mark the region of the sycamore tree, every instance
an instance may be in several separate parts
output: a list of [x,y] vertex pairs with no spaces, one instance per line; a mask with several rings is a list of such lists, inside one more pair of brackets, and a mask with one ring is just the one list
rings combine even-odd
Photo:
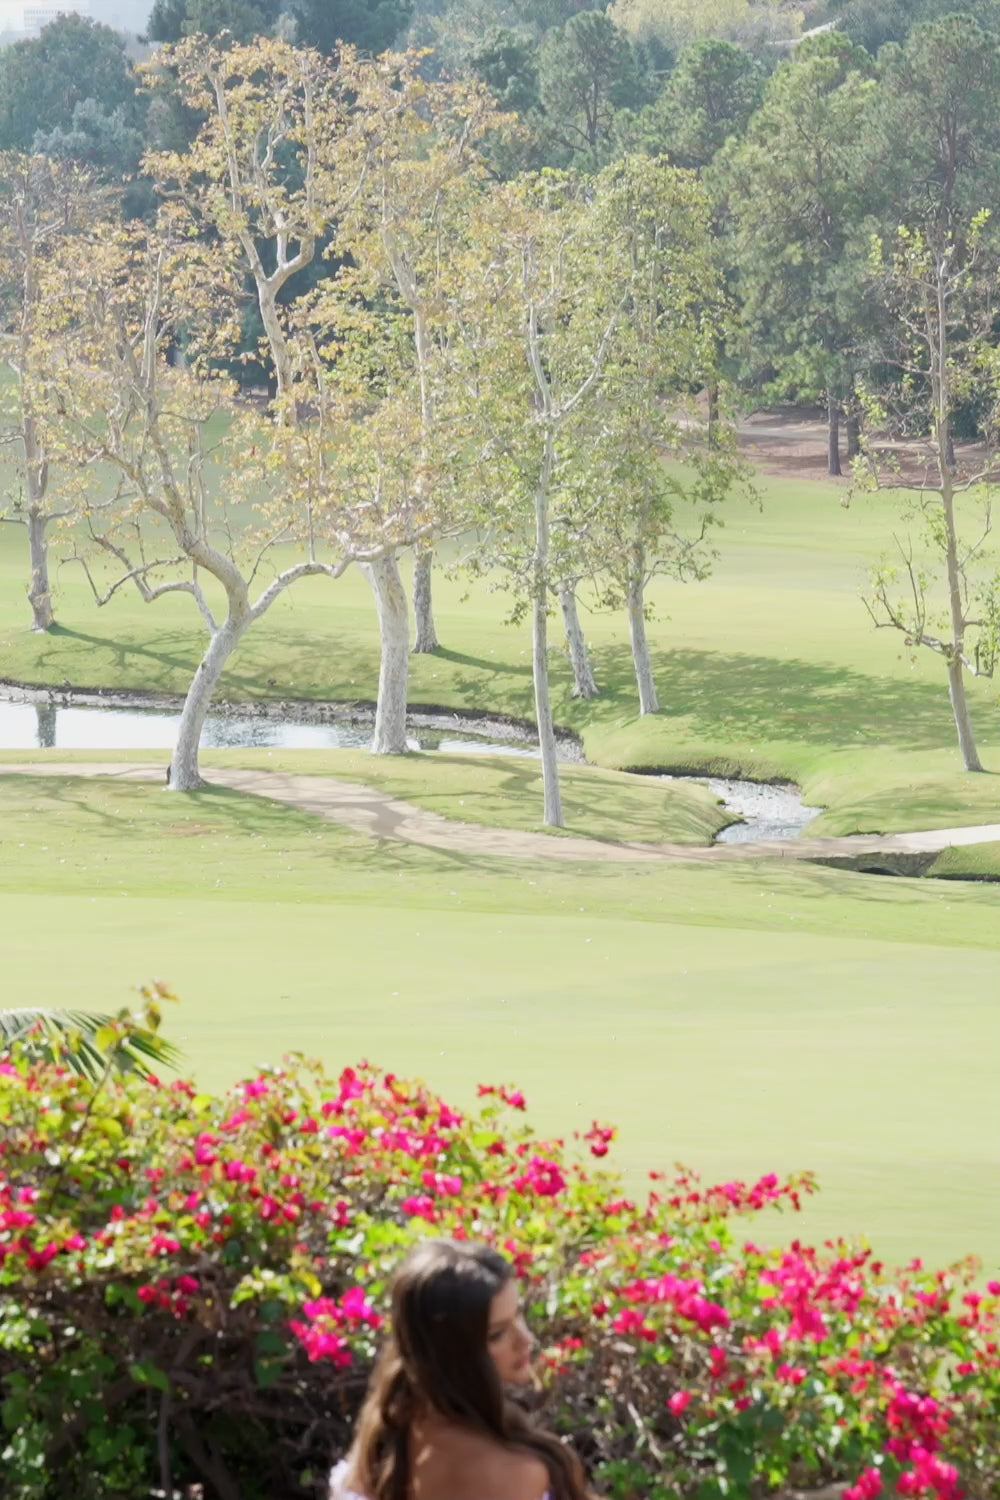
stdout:
[[[373,747],[377,754],[406,754],[410,642],[410,611],[399,560],[405,550],[421,556],[443,535],[462,528],[465,514],[454,478],[460,469],[450,448],[450,424],[437,415],[437,366],[415,363],[412,319],[407,308],[380,291],[369,267],[348,264],[330,281],[321,284],[303,311],[310,321],[316,368],[324,388],[337,397],[328,467],[370,538],[381,543],[377,552],[359,564],[371,588],[379,624],[380,664]],[[300,425],[300,440],[315,424]]]
[[[206,712],[223,671],[244,635],[292,585],[309,576],[339,577],[352,561],[376,556],[396,539],[377,535],[389,519],[349,503],[322,439],[325,410],[308,425],[289,426],[235,404],[235,388],[216,368],[225,337],[237,339],[238,281],[212,248],[162,216],[157,226],[104,224],[90,234],[83,255],[79,241],[47,267],[37,345],[46,395],[42,417],[49,443],[64,464],[99,470],[106,478],[100,494],[86,493],[76,507],[69,538],[99,605],[109,604],[124,587],[135,587],[150,605],[175,593],[190,596],[209,638],[186,695],[169,773],[169,787],[184,792],[202,786],[197,755]],[[170,358],[182,337],[187,351],[182,367]]]
[[[271,415],[286,444],[315,446],[317,417],[334,404],[322,429],[326,483],[346,475],[354,495],[365,472],[379,499],[356,513],[377,518],[362,549],[380,623],[381,665],[373,747],[377,753],[406,753],[408,624],[397,550],[414,545],[417,553],[417,608],[424,650],[435,645],[430,588],[430,548],[449,514],[444,483],[436,483],[438,442],[432,324],[434,280],[447,246],[447,205],[452,186],[467,172],[481,122],[493,113],[483,90],[426,83],[419,75],[419,58],[391,56],[369,62],[345,47],[334,62],[275,41],[249,48],[217,48],[197,38],[157,55],[154,78],[168,80],[205,119],[191,150],[150,158],[165,191],[177,198],[197,234],[210,236],[241,268],[253,286],[277,387]],[[390,401],[397,420],[380,426],[374,449],[363,440],[364,425],[382,401]],[[325,252],[346,263],[339,274],[310,287],[305,275]],[[406,524],[385,526],[390,494]],[[404,311],[410,322],[410,339],[398,337]],[[394,433],[399,452],[391,459],[387,447]]]
[[[429,520],[436,519],[425,543],[415,548],[413,571],[414,653],[433,653],[439,645],[433,610],[432,579],[434,532],[456,524],[455,509],[430,491],[440,467],[432,458],[446,440],[435,392],[447,373],[439,351],[444,266],[460,252],[469,202],[485,184],[486,168],[478,147],[504,123],[486,90],[482,86],[428,81],[421,76],[421,55],[385,56],[361,71],[356,108],[368,118],[368,163],[362,192],[356,197],[337,231],[336,252],[356,267],[353,286],[373,304],[389,299],[388,313],[402,309],[408,352],[400,356],[411,372],[410,385],[418,404],[416,446],[418,498]],[[383,655],[387,647],[403,658],[402,698],[405,704],[405,657],[398,642],[383,640]],[[332,322],[337,321],[337,285],[332,291]],[[396,597],[402,584],[393,576],[389,584]],[[405,745],[405,724],[401,725],[402,749]]]
[[192,233],[216,243],[220,251],[241,267],[253,288],[276,383],[275,417],[283,425],[295,425],[303,403],[296,386],[311,379],[293,316],[297,281],[320,254],[338,218],[360,190],[366,165],[362,120],[351,116],[358,60],[348,48],[335,65],[308,50],[264,38],[249,46],[217,46],[199,35],[158,52],[145,71],[154,98],[160,91],[176,96],[203,121],[192,143],[185,150],[154,152],[146,160],[163,196],[177,203],[190,222]]
[[55,623],[49,571],[49,528],[69,512],[72,502],[60,485],[75,487],[79,477],[68,471],[55,482],[38,409],[37,324],[43,301],[42,278],[45,266],[59,244],[83,231],[100,212],[101,196],[87,175],[70,164],[57,163],[43,157],[7,153],[0,156],[0,356],[10,378],[3,386],[4,418],[0,434],[15,478],[11,490],[0,498],[0,521],[24,527],[28,543],[29,577],[27,592],[34,631],[48,631]]
[[710,202],[694,173],[673,169],[665,159],[628,158],[600,176],[594,209],[617,263],[617,276],[627,293],[600,392],[600,423],[592,437],[592,456],[599,479],[589,509],[583,505],[580,538],[604,607],[626,609],[641,714],[657,713],[660,706],[646,630],[649,584],[659,575],[685,581],[707,577],[714,553],[710,540],[718,506],[741,475],[731,425],[715,423],[711,434],[696,392],[717,387],[716,354],[725,333],[726,305],[713,252]]
[[[889,313],[891,338],[882,355],[898,379],[882,393],[870,389],[867,398],[880,433],[916,436],[919,450],[904,466],[874,441],[867,443],[856,472],[868,485],[901,491],[908,497],[903,526],[896,536],[896,555],[876,568],[865,603],[876,626],[900,631],[911,649],[926,648],[944,659],[960,751],[966,771],[983,771],[966,696],[965,676],[993,676],[1000,642],[1000,555],[992,537],[992,500],[1000,469],[995,445],[1000,421],[1000,366],[994,345],[1000,280],[1000,255],[987,214],[980,214],[956,233],[954,225],[935,234],[901,228],[891,241],[875,241],[871,277]],[[955,411],[975,392],[981,409],[981,442],[958,459],[952,438]]]
[[606,249],[588,198],[588,181],[548,172],[501,185],[473,206],[465,253],[453,263],[449,288],[453,334],[448,353],[456,376],[451,395],[464,411],[470,441],[478,444],[480,461],[470,470],[484,534],[478,563],[485,571],[499,565],[506,573],[517,611],[530,615],[535,712],[542,761],[545,825],[562,827],[563,819],[550,691],[548,617],[563,564],[560,555],[565,532],[554,512],[571,470],[576,478],[587,464],[597,399],[624,305],[624,290],[607,271]]
[[[689,481],[665,476],[665,448],[683,426],[680,410],[692,385],[708,376],[718,327],[711,309],[720,296],[708,235],[708,201],[696,178],[661,161],[635,160],[588,179],[547,172],[496,188],[471,215],[467,251],[453,271],[464,323],[451,352],[463,381],[469,431],[482,447],[476,473],[481,532],[479,567],[504,570],[515,617],[530,616],[536,717],[542,754],[546,824],[560,825],[561,814],[549,685],[548,618],[557,602],[564,615],[578,695],[592,696],[594,687],[576,609],[576,583],[594,577],[608,593],[612,569],[628,594],[643,692],[652,679],[642,633],[647,580],[662,568],[688,572],[699,549],[700,517],[684,538],[685,525],[669,519],[666,497],[646,506],[639,497],[672,484],[674,497]],[[708,492],[703,486],[696,499],[696,513]]]

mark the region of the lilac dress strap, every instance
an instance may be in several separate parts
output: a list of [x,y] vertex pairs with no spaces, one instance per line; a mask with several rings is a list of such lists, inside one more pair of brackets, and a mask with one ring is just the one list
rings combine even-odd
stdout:
[[[346,1482],[348,1463],[344,1459],[331,1472],[329,1484],[328,1500],[367,1500],[364,1496],[348,1488]],[[541,1500],[552,1500],[551,1494],[547,1491]]]

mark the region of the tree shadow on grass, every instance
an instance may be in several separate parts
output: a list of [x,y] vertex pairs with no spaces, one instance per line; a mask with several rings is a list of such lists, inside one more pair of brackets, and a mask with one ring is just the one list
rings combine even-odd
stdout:
[[[659,783],[628,784],[626,777],[613,786],[617,820],[614,831],[594,831],[593,814],[607,783],[581,781],[563,770],[561,789],[566,833],[598,843],[615,843],[635,839],[648,842],[689,842],[703,845],[706,841],[706,810],[697,795],[686,788]],[[498,757],[490,763],[494,779],[485,784],[466,779],[480,758],[433,752],[434,767],[452,768],[459,779],[453,787],[442,786],[438,775],[427,781],[424,798],[414,804],[458,821],[477,823],[476,806],[468,808],[469,801],[509,808],[515,802],[525,809],[523,821],[516,823],[508,818],[495,825],[517,831],[542,832],[542,772],[540,759]],[[400,788],[399,798],[406,801],[408,793]]]
[[[660,651],[654,655],[654,670],[663,709],[655,722],[685,721],[685,733],[717,743],[787,742],[845,748],[893,745],[917,750],[951,747],[954,734],[945,678],[938,684],[865,674],[862,670],[795,658],[786,660],[750,654],[687,650]],[[223,678],[220,698],[294,697],[369,702],[377,684],[378,654],[375,644],[334,638],[325,644],[308,632],[251,635],[235,654]],[[154,691],[185,692],[204,640],[194,631],[164,631],[151,640],[98,635],[62,626],[52,632],[50,649],[41,644],[36,661],[60,673],[67,640],[106,656],[122,683]],[[449,664],[441,695],[465,712],[531,715],[531,663],[475,656],[445,648],[429,659]],[[613,644],[597,648],[592,655],[602,697],[586,705],[572,698],[572,676],[561,648],[551,653],[553,693],[558,724],[573,729],[636,717],[639,708],[628,646]],[[417,668],[410,692],[411,709],[434,705],[434,690]],[[95,686],[74,659],[75,687]],[[972,705],[980,733],[986,728],[986,705]],[[329,669],[317,672],[316,655],[325,650]],[[344,687],[358,688],[345,700]],[[107,668],[94,674],[107,679]]]
[[[139,661],[155,669],[152,679],[144,682],[144,690],[151,692],[175,692],[180,690],[177,679],[190,679],[201,655],[196,632],[164,631],[155,636],[155,646],[127,636],[100,635],[57,624],[43,639],[51,644],[47,650],[44,644],[37,650],[36,657],[39,666],[61,668],[65,661],[65,642],[74,642],[110,657],[115,670],[128,680],[131,663]],[[77,656],[73,663],[76,674],[72,686],[80,690],[114,690],[117,684],[107,681],[105,672],[94,674],[103,679],[95,683],[79,673]],[[127,685],[123,690],[142,691]]]
[[[714,742],[795,742],[807,745],[859,748],[895,744],[908,749],[951,747],[954,730],[944,675],[940,685],[870,676],[861,671],[799,659],[781,660],[756,655],[680,650],[658,653],[653,663],[664,719],[687,719],[686,729]],[[611,645],[595,653],[598,680],[604,689],[604,698],[583,710],[579,704],[566,704],[573,721],[620,719],[623,712],[633,716],[638,712],[628,648]],[[977,717],[984,722],[986,713],[980,708]]]
[[[726,878],[742,893],[759,898],[762,888],[776,900],[808,906],[840,897],[870,905],[912,913],[915,903],[925,903],[938,920],[941,889],[937,883],[920,877],[888,877],[877,874],[825,866],[817,862],[790,859],[783,861],[770,856],[759,861],[735,863],[725,867]],[[933,943],[948,942],[947,932],[924,929],[922,935],[914,932],[906,941]],[[855,915],[844,935],[865,940],[870,934]],[[741,915],[734,916],[733,926],[741,926],[754,911],[749,902]],[[697,875],[707,872],[717,867],[697,866]],[[871,940],[880,940],[883,934],[872,931]],[[792,933],[798,930],[790,924],[784,931]]]
[[145,861],[144,847],[164,839],[191,836],[185,855],[191,874],[197,862],[197,840],[208,839],[215,859],[221,842],[235,862],[244,860],[245,840],[267,839],[271,849],[279,849],[283,839],[294,843],[297,855],[318,859],[342,872],[346,860],[352,868],[378,873],[404,871],[425,874],[453,873],[456,865],[491,870],[491,860],[368,834],[273,798],[210,784],[194,792],[168,793],[160,784],[101,776],[4,775],[0,763],[0,808],[10,813],[30,811],[33,819],[63,820],[50,839],[69,834],[73,827],[85,837],[111,845],[122,864]]

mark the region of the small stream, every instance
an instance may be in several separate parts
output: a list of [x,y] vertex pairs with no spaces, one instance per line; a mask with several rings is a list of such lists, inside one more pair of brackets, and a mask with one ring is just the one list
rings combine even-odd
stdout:
[[741,779],[664,775],[657,778],[665,781],[694,783],[709,786],[728,811],[738,814],[743,821],[730,824],[716,836],[716,843],[737,843],[792,839],[798,836],[823,810],[804,805],[799,789],[792,783],[760,783]]
[[[180,715],[157,708],[122,707],[0,702],[0,749],[30,749],[45,748],[102,750],[173,749]],[[219,712],[207,717],[201,740],[202,748],[248,748],[313,749],[370,748],[372,722],[325,715],[320,707],[302,714],[276,717],[269,705],[256,712]],[[476,720],[471,732],[461,718],[451,715],[411,715],[410,749],[455,754],[485,754],[536,758],[539,750],[527,734],[509,725]],[[560,759],[579,760],[581,756],[575,741],[559,740]]]

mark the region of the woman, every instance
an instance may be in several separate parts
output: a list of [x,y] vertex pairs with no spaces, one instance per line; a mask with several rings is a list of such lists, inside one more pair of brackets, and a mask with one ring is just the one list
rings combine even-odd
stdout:
[[397,1272],[393,1285],[391,1338],[377,1365],[361,1414],[351,1455],[331,1475],[330,1500],[589,1500],[579,1460],[552,1435],[534,1427],[527,1416],[505,1398],[504,1387],[530,1381],[533,1339],[526,1328],[511,1267],[504,1257],[486,1246],[444,1241],[424,1241],[415,1247]]

